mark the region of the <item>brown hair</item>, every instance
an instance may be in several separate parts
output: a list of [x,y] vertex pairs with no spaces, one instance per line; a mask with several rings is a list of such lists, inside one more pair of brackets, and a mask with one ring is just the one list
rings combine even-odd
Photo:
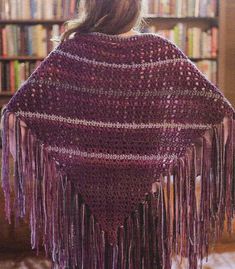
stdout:
[[64,24],[66,30],[62,34],[60,37],[60,41],[63,41],[69,38],[70,35],[78,31],[82,33],[96,32],[100,32],[108,34],[119,34],[127,32],[133,28],[133,27],[137,28],[141,25],[142,21],[142,0],[80,0],[78,6],[78,11],[79,19],[74,19],[66,21]]

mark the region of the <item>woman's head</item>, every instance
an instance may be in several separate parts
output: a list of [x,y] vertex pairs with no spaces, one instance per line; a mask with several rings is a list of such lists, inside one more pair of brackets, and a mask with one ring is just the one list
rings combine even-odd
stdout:
[[140,25],[142,18],[142,0],[80,0],[78,7],[78,13],[79,19],[75,19],[65,22],[66,31],[61,35],[61,41],[66,39],[73,33],[78,31],[82,33],[96,32],[100,32],[108,34],[119,34],[127,32],[134,27],[138,27]]

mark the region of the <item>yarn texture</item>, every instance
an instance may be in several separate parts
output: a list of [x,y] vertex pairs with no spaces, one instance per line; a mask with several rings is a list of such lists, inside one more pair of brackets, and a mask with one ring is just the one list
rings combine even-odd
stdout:
[[[2,116],[2,186],[4,191],[6,217],[10,223],[13,211],[16,219],[22,218],[30,224],[32,249],[44,246],[46,255],[51,258],[54,269],[170,269],[173,256],[187,257],[189,269],[197,269],[203,257],[208,255],[209,247],[219,238],[225,227],[231,233],[235,206],[234,109],[219,89],[209,81],[177,46],[168,40],[156,34],[148,33],[128,37],[114,36],[97,32],[85,34],[76,32],[74,36],[56,47],[42,62],[21,86],[3,109]],[[14,176],[9,173],[9,158],[12,154],[14,161]],[[10,197],[14,188],[14,202]],[[11,177],[15,187],[11,188]]]

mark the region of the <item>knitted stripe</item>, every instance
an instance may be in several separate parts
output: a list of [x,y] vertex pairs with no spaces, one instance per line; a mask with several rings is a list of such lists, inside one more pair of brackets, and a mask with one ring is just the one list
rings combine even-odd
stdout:
[[80,125],[96,127],[105,128],[111,128],[132,129],[139,129],[160,128],[167,128],[172,129],[170,128],[187,129],[207,129],[211,127],[213,126],[209,124],[191,124],[173,123],[169,123],[165,122],[161,123],[150,123],[146,124],[142,123],[138,124],[134,123],[104,122],[91,121],[79,119],[73,119],[69,117],[65,117],[53,115],[49,115],[44,113],[40,113],[36,112],[37,113],[30,112],[20,111],[15,113],[17,114],[15,115],[21,115],[25,117],[35,118],[47,120],[56,121],[72,124],[76,125]]
[[173,155],[166,155],[168,154],[162,155],[149,155],[151,156],[143,155],[123,154],[121,155],[117,154],[113,154],[93,153],[83,152],[79,150],[77,150],[61,147],[56,147],[48,146],[47,149],[48,151],[52,151],[59,152],[65,154],[78,155],[82,157],[89,158],[97,158],[108,159],[123,160],[127,160],[146,161],[151,161],[163,159],[170,159],[172,160],[176,158],[176,155],[172,154]]
[[155,66],[171,64],[179,62],[186,62],[189,60],[181,58],[175,59],[171,59],[160,61],[147,63],[139,64],[119,64],[104,62],[100,62],[86,58],[79,57],[68,52],[65,52],[59,49],[53,52],[56,53],[60,55],[62,55],[70,59],[87,63],[87,64],[91,64],[95,65],[109,68],[109,67],[113,68],[128,69],[138,68],[145,67],[151,67]]
[[100,95],[100,94],[110,96],[114,96],[118,97],[123,96],[131,96],[135,97],[142,96],[142,97],[147,96],[155,97],[156,96],[166,96],[170,95],[189,96],[204,96],[212,99],[216,98],[218,99],[222,99],[224,98],[220,95],[216,93],[212,92],[200,91],[189,89],[185,90],[181,88],[171,87],[169,89],[161,88],[163,89],[151,90],[151,91],[147,89],[144,91],[138,90],[138,89],[134,91],[118,89],[117,88],[114,90],[110,88],[111,89],[99,88],[101,89],[82,87],[78,87],[75,85],[70,84],[72,83],[66,83],[63,81],[53,81],[45,79],[44,80],[38,79],[34,79],[32,78],[27,82],[33,85],[34,84],[42,84],[56,87],[60,86],[64,89],[70,89],[75,90],[81,92]]

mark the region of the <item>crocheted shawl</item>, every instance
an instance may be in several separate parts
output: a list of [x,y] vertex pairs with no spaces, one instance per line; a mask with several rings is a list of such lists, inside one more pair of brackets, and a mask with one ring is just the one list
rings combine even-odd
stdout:
[[[231,234],[235,203],[234,150],[234,109],[219,89],[207,79],[176,45],[156,34],[148,33],[126,37],[97,33],[82,34],[77,32],[73,37],[58,45],[42,62],[16,92],[2,112],[2,184],[5,195],[6,215],[10,223],[12,211],[17,219],[22,218],[30,222],[32,249],[44,246],[46,255],[51,258],[54,268],[115,269],[140,269],[171,268],[172,258],[177,256],[187,258],[190,269],[196,269],[197,265],[208,253],[209,246],[220,236],[226,223],[227,229]],[[12,207],[9,162],[11,154],[14,158],[14,201]]]

